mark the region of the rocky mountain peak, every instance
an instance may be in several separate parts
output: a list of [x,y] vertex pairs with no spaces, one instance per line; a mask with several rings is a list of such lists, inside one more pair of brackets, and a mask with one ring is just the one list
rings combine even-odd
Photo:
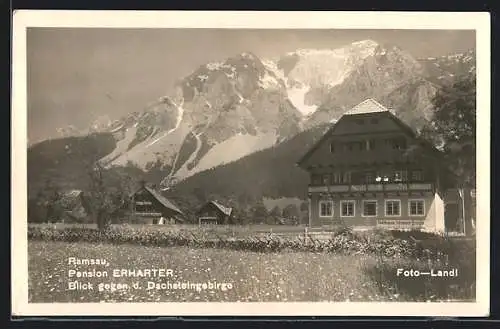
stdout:
[[155,166],[166,172],[166,181],[172,179],[181,180],[202,171],[228,163],[291,138],[301,130],[305,130],[335,121],[345,111],[367,98],[374,98],[398,111],[410,122],[419,123],[431,114],[431,99],[439,87],[437,82],[460,71],[470,71],[474,66],[474,54],[469,52],[436,58],[417,59],[400,47],[371,40],[361,40],[335,49],[299,49],[274,59],[261,59],[249,50],[219,61],[213,61],[199,66],[191,74],[179,80],[172,93],[158,98],[146,106],[144,111],[133,113],[122,119],[114,122],[105,130],[113,134],[117,142],[116,149],[104,158],[105,162],[112,165],[125,165],[130,161],[146,171]]

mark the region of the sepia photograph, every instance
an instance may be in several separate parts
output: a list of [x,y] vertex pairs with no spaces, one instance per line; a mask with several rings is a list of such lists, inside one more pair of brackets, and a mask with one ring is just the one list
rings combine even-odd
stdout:
[[12,199],[12,294],[14,315],[399,315],[486,316],[489,308],[490,134],[490,30],[488,13],[306,12],[122,12],[18,11],[13,15]]

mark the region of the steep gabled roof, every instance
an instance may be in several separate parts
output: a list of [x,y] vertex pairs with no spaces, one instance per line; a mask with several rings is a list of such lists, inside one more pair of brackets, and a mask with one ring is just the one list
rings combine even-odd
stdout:
[[169,200],[162,195],[161,194],[161,193],[147,186],[145,186],[145,189],[149,191],[160,203],[166,207],[171,209],[182,215],[183,215],[183,212]]
[[220,211],[224,213],[225,215],[230,216],[232,212],[232,208],[226,207],[222,205],[216,201],[211,201],[212,204],[217,207]]
[[75,198],[79,197],[82,193],[84,191],[75,189],[74,190],[66,191],[68,192],[63,192],[63,195],[67,197],[74,198]]
[[66,207],[72,207],[77,206],[82,200],[82,196],[83,198],[84,194],[82,190],[68,190],[70,191],[65,191],[60,194],[60,199]]
[[437,155],[441,156],[443,155],[432,143],[425,139],[417,135],[416,131],[403,121],[400,119],[393,113],[389,111],[388,113],[391,118],[405,133],[421,143],[427,149]]
[[213,205],[214,207],[225,215],[230,216],[231,214],[233,209],[232,208],[226,207],[218,202],[219,201],[212,201],[208,202],[202,206],[198,212],[202,211],[205,207],[209,205]]
[[370,113],[385,112],[389,112],[389,109],[388,109],[373,99],[369,98],[362,102],[357,105],[350,110],[344,113],[343,115],[350,115],[363,114]]
[[135,194],[139,191],[144,188],[147,191],[159,202],[164,206],[182,215],[184,215],[184,213],[175,205],[169,200],[165,197],[159,192],[152,188],[146,185],[142,185],[144,186],[139,187],[136,191],[131,194],[131,196]]
[[342,116],[340,119],[335,122],[311,148],[302,156],[296,164],[299,166],[312,155],[312,153],[322,145],[333,132],[336,126],[341,122],[344,117]]
[[339,124],[347,117],[371,113],[382,113],[392,119],[402,130],[404,132],[414,139],[420,141],[425,147],[429,149],[435,154],[441,154],[429,141],[419,138],[414,130],[400,119],[391,111],[370,97],[343,114],[338,121],[334,123],[316,144],[312,146],[307,153],[303,155],[297,163],[299,166],[313,154],[328,138]]

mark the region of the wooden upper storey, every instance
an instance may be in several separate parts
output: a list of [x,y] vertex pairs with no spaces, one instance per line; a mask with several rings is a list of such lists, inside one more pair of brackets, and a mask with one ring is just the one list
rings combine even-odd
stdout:
[[342,116],[328,131],[302,158],[298,163],[300,167],[311,172],[320,167],[331,167],[372,166],[377,165],[418,163],[424,162],[429,165],[429,160],[436,160],[438,151],[429,143],[418,138],[412,129],[404,123],[388,110],[370,98]]

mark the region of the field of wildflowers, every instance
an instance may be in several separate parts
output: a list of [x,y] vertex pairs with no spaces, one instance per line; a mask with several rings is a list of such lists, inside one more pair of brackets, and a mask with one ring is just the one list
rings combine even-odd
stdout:
[[[199,228],[191,230],[159,230],[152,227],[115,227],[104,233],[88,227],[55,228],[48,226],[32,226],[28,228],[29,247],[29,302],[94,302],[213,301],[420,301],[473,300],[475,296],[475,244],[471,241],[453,240],[430,236],[418,242],[410,233],[351,232],[347,230],[331,232],[328,239],[317,239],[297,233],[286,236],[277,234],[249,234],[234,236]],[[231,283],[231,289],[219,290],[215,289],[147,289],[147,278],[139,279],[144,286],[140,289],[125,289],[98,291],[83,291],[67,290],[69,282],[76,279],[68,277],[68,271],[74,268],[68,265],[68,257],[85,258],[104,258],[110,262],[110,269],[133,269],[163,267],[173,268],[174,278],[155,278],[154,282]],[[444,267],[459,268],[460,275],[454,278],[408,278],[397,276],[397,268],[412,268],[422,270]],[[101,282],[133,284],[138,278],[85,278],[78,280],[95,284]]]

